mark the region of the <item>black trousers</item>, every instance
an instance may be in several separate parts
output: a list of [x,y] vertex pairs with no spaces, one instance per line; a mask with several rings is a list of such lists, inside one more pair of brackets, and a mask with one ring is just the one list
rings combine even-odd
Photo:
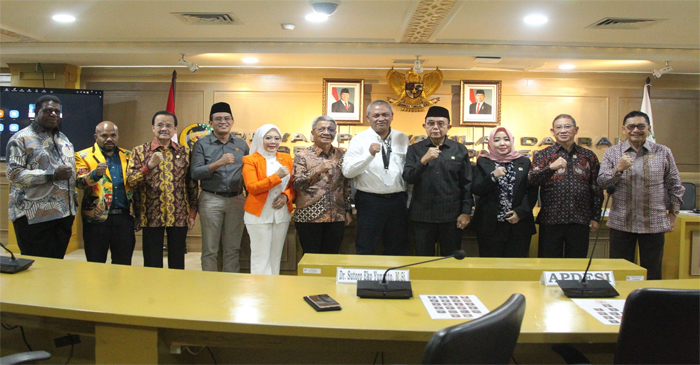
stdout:
[[185,257],[186,238],[189,227],[143,227],[143,254],[145,267],[163,267],[163,251],[164,233],[167,233],[168,239],[168,267],[171,269],[185,269],[184,255]]
[[357,254],[373,255],[378,242],[383,241],[383,255],[406,255],[409,249],[407,196],[405,192],[393,194],[389,196],[381,196],[357,190],[355,196],[355,204],[357,211],[357,224],[355,245]]
[[436,252],[436,242],[439,246],[439,251],[441,256],[451,255],[457,250],[461,248],[462,235],[463,231],[456,227],[456,219],[454,222],[442,223],[435,223],[410,221],[414,231],[416,251],[416,256],[435,256]]
[[507,222],[497,222],[494,234],[489,236],[477,234],[477,241],[479,249],[479,257],[511,257],[516,258],[520,257],[525,258],[529,257],[529,250],[532,236],[528,234],[524,234],[514,225]]
[[131,265],[132,257],[135,245],[134,220],[132,216],[127,213],[125,214],[111,214],[104,222],[94,223],[83,222],[83,234],[85,253],[87,261],[105,263],[107,259],[107,254],[111,249],[111,264]]
[[344,234],[345,222],[339,222],[309,223],[296,222],[294,223],[304,254],[309,253],[335,254],[339,253]]
[[21,254],[33,256],[63,259],[72,233],[72,227],[75,216],[71,216],[46,222],[33,224],[29,224],[26,216],[18,218],[13,222],[13,225]]
[[561,224],[551,225],[539,224],[538,258],[586,258],[588,254],[589,239],[590,227],[582,224]]
[[665,239],[664,233],[647,234],[633,233],[610,229],[610,243],[609,258],[622,258],[631,262],[635,262],[635,250],[638,242],[639,246],[640,266],[647,268],[647,280],[662,280],[662,263]]

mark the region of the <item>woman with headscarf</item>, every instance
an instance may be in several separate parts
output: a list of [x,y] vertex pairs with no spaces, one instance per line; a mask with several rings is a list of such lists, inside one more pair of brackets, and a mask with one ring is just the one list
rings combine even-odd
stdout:
[[511,132],[502,126],[491,131],[488,142],[489,153],[479,156],[473,175],[472,192],[479,197],[472,223],[476,233],[480,257],[528,257],[531,238],[536,231],[532,210],[537,201],[537,187],[528,184],[528,173],[532,162],[514,149],[514,139]]
[[293,207],[294,191],[291,184],[291,172],[293,168],[293,163],[290,155],[277,152],[281,139],[281,134],[278,128],[270,123],[262,126],[255,132],[250,148],[250,154],[242,158],[243,164],[242,174],[248,195],[244,207],[244,221],[251,240],[251,274],[278,275],[280,270],[280,262]]

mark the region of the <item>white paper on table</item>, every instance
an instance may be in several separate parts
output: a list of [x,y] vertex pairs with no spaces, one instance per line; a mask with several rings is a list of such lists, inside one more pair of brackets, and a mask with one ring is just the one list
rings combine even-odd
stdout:
[[478,299],[476,295],[420,295],[421,300],[429,313],[432,319],[473,319],[478,318],[490,312],[482,302]]
[[606,325],[620,325],[625,301],[624,299],[617,300],[595,299],[572,299],[573,302],[592,315],[601,322]]

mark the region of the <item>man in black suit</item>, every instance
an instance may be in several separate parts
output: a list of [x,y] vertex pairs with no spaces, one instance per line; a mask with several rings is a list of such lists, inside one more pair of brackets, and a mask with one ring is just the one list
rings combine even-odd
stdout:
[[469,106],[469,114],[492,114],[492,106],[489,104],[484,102],[485,94],[484,90],[478,89],[475,94],[477,101]]
[[340,94],[340,101],[334,102],[331,106],[331,112],[336,113],[354,113],[354,105],[348,101],[350,96],[349,89],[343,88]]

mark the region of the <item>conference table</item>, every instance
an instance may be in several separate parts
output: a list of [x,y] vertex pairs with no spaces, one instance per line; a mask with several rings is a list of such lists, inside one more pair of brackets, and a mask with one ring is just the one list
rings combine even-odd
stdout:
[[[4,324],[46,327],[95,337],[95,363],[159,363],[158,343],[210,346],[260,348],[274,355],[277,351],[290,350],[297,354],[340,351],[360,354],[383,352],[388,362],[420,362],[422,349],[435,331],[460,323],[464,320],[432,319],[418,296],[422,294],[448,294],[475,295],[490,311],[499,306],[514,292],[526,296],[527,306],[518,343],[527,344],[560,343],[612,343],[616,341],[618,326],[605,326],[563,295],[559,287],[547,287],[535,281],[465,281],[413,280],[414,298],[403,300],[362,299],[356,296],[356,285],[338,284],[330,277],[271,276],[159,269],[40,258],[28,270],[12,275],[0,274],[0,309]],[[684,288],[700,289],[700,279],[658,281],[618,281],[616,287],[622,300],[633,290],[643,287]],[[305,295],[328,294],[342,305],[342,311],[317,313],[302,299]],[[346,362],[372,362],[371,358],[345,358]],[[300,362],[299,359],[281,358],[270,362]]]
[[[409,277],[413,280],[466,280],[489,281],[539,281],[543,271],[553,272],[558,271],[585,271],[589,259],[537,258],[491,258],[467,257],[461,260],[452,258],[426,263],[399,270],[409,270]],[[299,276],[317,276],[336,277],[337,268],[386,269],[434,259],[434,257],[398,256],[355,255],[305,254],[298,264],[297,272]],[[646,279],[646,269],[640,266],[623,259],[616,259],[594,258],[591,264],[590,271],[613,271],[615,281],[640,280]]]

